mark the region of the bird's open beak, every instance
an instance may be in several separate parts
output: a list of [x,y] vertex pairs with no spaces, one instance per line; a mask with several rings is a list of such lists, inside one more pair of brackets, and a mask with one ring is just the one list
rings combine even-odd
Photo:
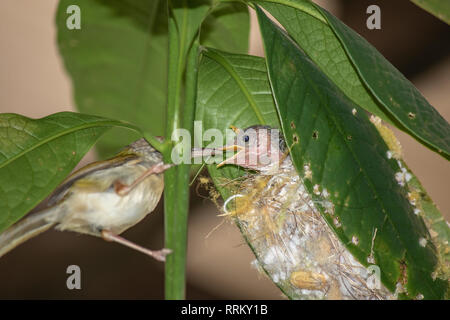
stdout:
[[226,159],[217,165],[217,167],[220,167],[228,163],[232,163],[233,161],[237,156],[244,148],[244,147],[237,145],[228,145],[230,146],[226,146],[215,148],[192,148],[191,152],[191,156],[193,157],[214,156],[218,154],[220,154],[227,151],[238,151],[234,155]]
[[230,129],[231,129],[237,134],[239,134],[241,130],[235,126],[234,125],[230,125]]
[[[235,158],[239,155],[239,153],[245,149],[243,146],[238,146],[240,145],[232,144],[234,145],[230,145],[216,148],[192,148],[191,152],[191,156],[194,157],[212,156],[228,151],[237,151],[234,155],[226,159],[217,165],[217,167],[220,167],[226,164],[228,164],[233,163]],[[229,127],[237,134],[238,134],[242,131],[240,129],[232,125]]]
[[231,146],[226,146],[219,148],[224,151],[228,151],[232,150],[233,151],[237,151],[234,155],[226,159],[217,165],[217,169],[218,168],[226,164],[233,163],[234,160],[245,148],[241,146],[237,145],[229,145]]
[[[238,156],[240,152],[244,150],[244,147],[237,145],[234,144],[234,145],[225,146],[221,148],[223,151],[227,151],[231,150],[233,151],[237,151],[234,155],[226,159],[217,165],[217,169],[218,168],[226,164],[233,163],[234,159]],[[237,134],[238,134],[242,131],[239,128],[233,125],[230,125],[230,128]]]

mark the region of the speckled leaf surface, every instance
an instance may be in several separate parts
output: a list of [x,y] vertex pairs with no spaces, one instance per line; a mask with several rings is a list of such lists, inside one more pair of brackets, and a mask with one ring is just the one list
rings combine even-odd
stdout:
[[[81,0],[76,2],[81,11],[81,30],[69,30],[65,24],[69,14],[65,13],[69,5],[76,4],[72,1],[61,0],[56,13],[57,37],[60,52],[67,70],[72,79],[75,103],[79,111],[131,122],[146,130],[152,135],[163,135],[164,131],[167,83],[167,61],[168,51],[167,28],[167,2],[155,0]],[[205,14],[211,10],[211,16],[207,18],[205,25],[201,32],[203,42],[219,47],[234,46],[228,50],[246,51],[248,43],[249,20],[246,6],[241,4],[219,4],[214,8],[209,8],[211,1],[197,1],[198,5],[195,10],[189,12],[191,22],[184,30],[194,34],[198,25]],[[98,144],[97,149],[101,155],[111,154],[119,147],[125,145],[136,138],[135,134],[113,130]],[[176,8],[175,13],[183,14],[182,8]]]
[[33,119],[15,114],[0,114],[0,232],[11,225],[23,216],[53,191],[53,190],[71,171],[102,134],[113,127],[121,127],[134,128],[130,125],[112,120],[99,117],[68,112],[61,112],[39,119]]
[[[408,168],[406,164],[403,160],[400,160],[402,164],[411,174],[411,179],[406,183],[409,191],[409,197],[415,204],[415,213],[421,216],[425,222],[429,230],[431,238],[437,249],[438,259],[438,267],[435,272],[435,277],[440,277],[448,280],[450,276],[450,252],[449,248],[450,236],[450,226],[443,216],[418,179]],[[445,299],[449,299],[449,290]]]
[[[430,299],[443,298],[447,289],[447,281],[438,278],[434,280],[432,275],[437,266],[436,249],[429,240],[425,246],[420,245],[422,239],[429,239],[430,236],[422,219],[413,212],[414,208],[407,199],[407,190],[400,186],[394,175],[401,169],[396,161],[387,157],[388,148],[361,108],[349,100],[332,81],[327,78],[321,71],[287,35],[277,27],[258,9],[258,14],[265,47],[269,78],[284,132],[288,145],[292,145],[291,156],[300,175],[304,175],[303,168],[304,164],[309,164],[312,171],[312,181],[306,184],[312,194],[312,186],[316,184],[328,190],[335,207],[335,217],[321,210],[324,217],[340,239],[360,262],[365,265],[373,258],[374,263],[380,267],[382,281],[389,290],[394,291],[398,283],[404,286],[408,298],[424,297]],[[353,235],[360,240],[356,246],[351,242]],[[339,224],[335,224],[334,218],[339,219]]]
[[361,107],[403,130],[428,147],[446,158],[450,158],[450,125],[426,100],[416,88],[370,44],[358,34],[325,10],[308,0],[264,0],[253,2],[260,4],[274,16],[286,29],[289,34],[294,40],[325,74],[355,103]]

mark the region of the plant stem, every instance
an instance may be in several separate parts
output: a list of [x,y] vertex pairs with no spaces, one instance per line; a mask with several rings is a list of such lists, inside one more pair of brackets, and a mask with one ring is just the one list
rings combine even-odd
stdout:
[[[192,132],[195,106],[196,92],[198,40],[192,42],[181,38],[178,27],[169,7],[169,38],[168,95],[167,118],[166,137],[171,147],[165,149],[163,153],[165,162],[171,162],[171,157],[173,144],[171,140],[172,134],[176,129],[183,128]],[[189,205],[189,180],[190,166],[186,164],[181,164],[166,171],[165,176],[165,190],[164,194],[165,214],[165,247],[173,250],[172,254],[167,257],[165,268],[165,299],[185,299],[185,278],[187,235],[187,221]],[[188,52],[187,59],[184,55],[185,47],[189,42],[193,44]],[[183,77],[185,73],[184,100],[183,97]],[[181,101],[184,101],[184,108],[182,109]]]
[[193,42],[191,48],[189,49],[187,65],[186,74],[185,106],[182,123],[184,128],[192,132],[195,112],[195,108],[197,88],[198,61],[199,43],[198,36]]

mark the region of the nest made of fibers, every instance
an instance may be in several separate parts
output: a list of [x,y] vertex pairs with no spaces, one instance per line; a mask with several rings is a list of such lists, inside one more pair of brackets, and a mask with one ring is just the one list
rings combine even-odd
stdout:
[[[264,269],[271,279],[288,297],[296,299],[390,299],[394,297],[381,283],[373,283],[372,274],[353,257],[333,232],[319,212],[312,198],[288,157],[288,165],[272,175],[266,175],[251,173],[234,180],[225,180],[222,185],[235,194],[228,199],[223,207],[224,215],[235,219],[244,235],[250,243],[256,255],[259,269]],[[321,194],[321,204],[332,215],[335,207],[327,198],[327,193],[325,189]]]

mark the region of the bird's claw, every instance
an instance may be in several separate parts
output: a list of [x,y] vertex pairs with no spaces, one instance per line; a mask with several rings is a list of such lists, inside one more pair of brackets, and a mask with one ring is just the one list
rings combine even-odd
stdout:
[[153,251],[153,258],[154,258],[159,261],[164,262],[165,262],[166,258],[166,256],[172,253],[173,251],[170,249],[164,248],[162,249],[157,251]]

